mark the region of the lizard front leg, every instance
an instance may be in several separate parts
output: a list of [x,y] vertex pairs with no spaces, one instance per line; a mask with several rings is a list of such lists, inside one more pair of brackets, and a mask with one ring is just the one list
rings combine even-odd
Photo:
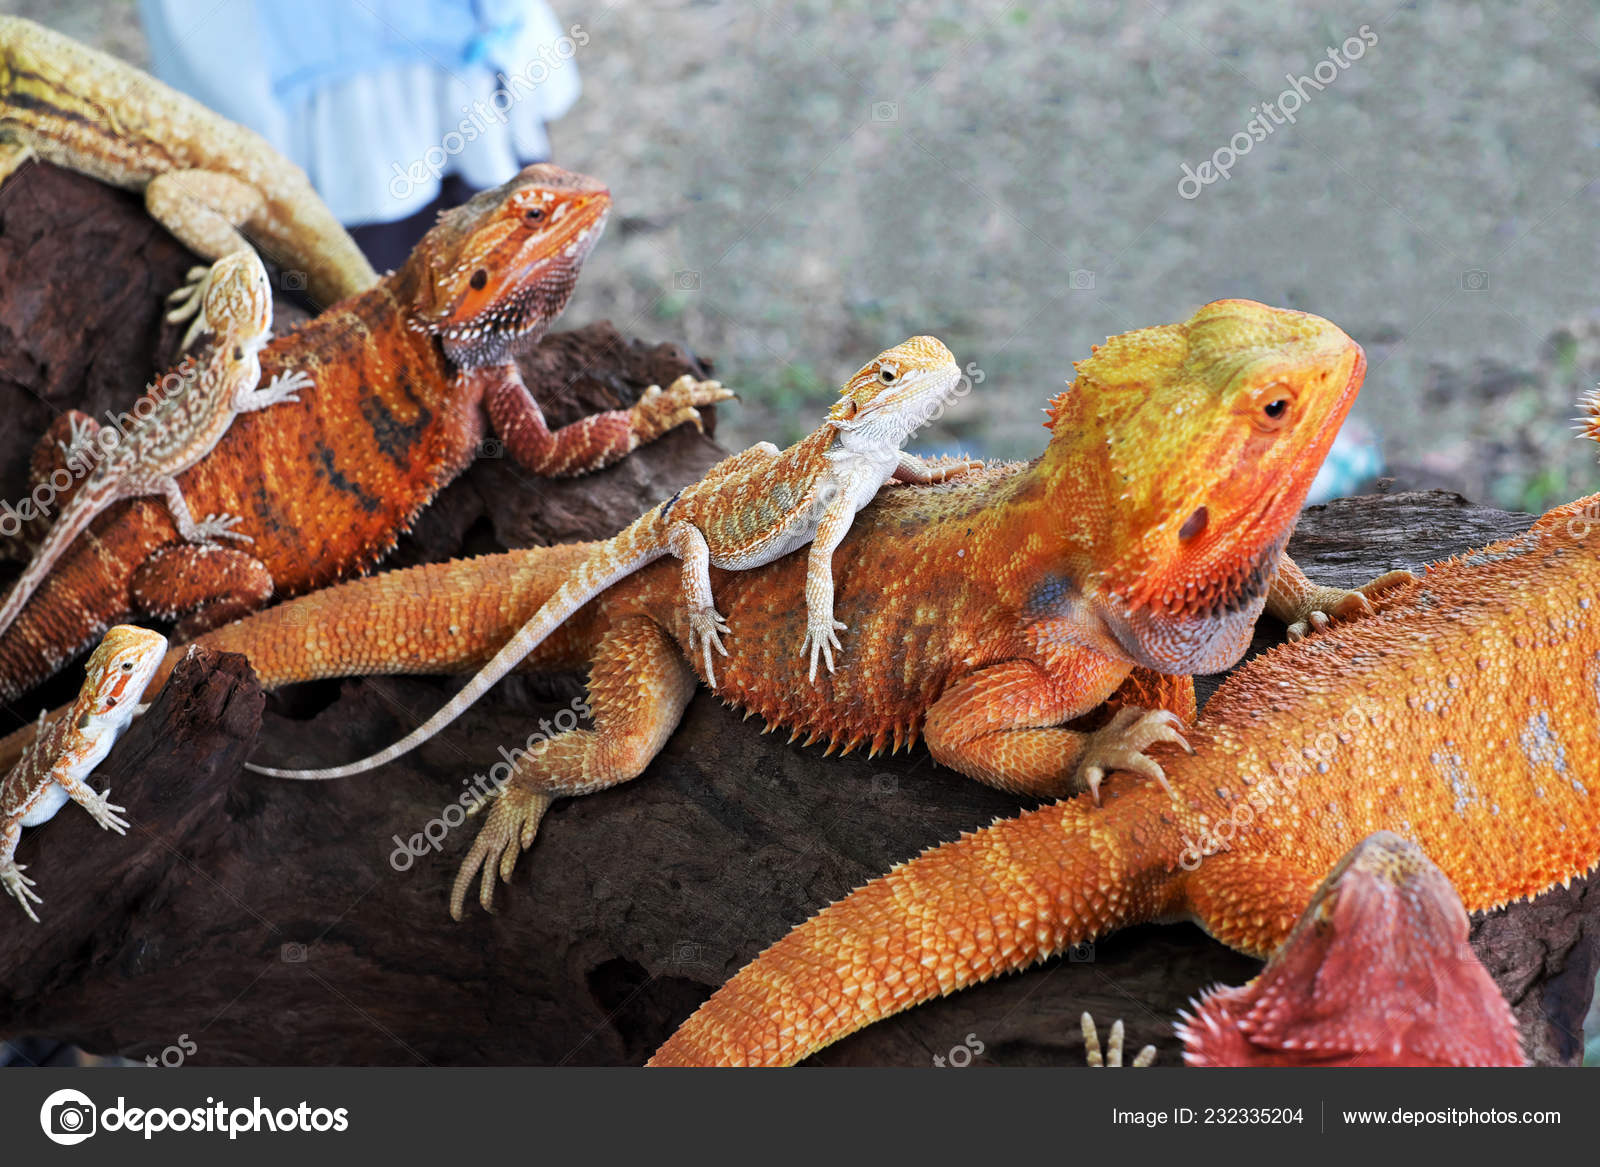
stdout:
[[982,469],[984,464],[981,460],[963,459],[943,463],[933,464],[905,451],[899,451],[897,465],[891,476],[893,480],[905,483],[923,485],[939,483],[964,474]]
[[1326,628],[1334,620],[1352,619],[1371,614],[1373,610],[1370,600],[1391,589],[1413,581],[1416,576],[1405,570],[1390,571],[1354,590],[1313,584],[1287,554],[1283,554],[1269,588],[1266,611],[1287,624],[1287,634],[1290,641],[1302,639],[1312,631]]
[[1166,784],[1163,770],[1144,752],[1157,742],[1170,742],[1188,750],[1178,717],[1169,711],[1124,706],[1105,727],[1090,733],[1066,729],[1060,724],[1094,710],[1119,688],[1129,669],[1125,664],[1086,651],[1077,655],[1070,670],[1048,671],[1030,659],[1003,662],[964,676],[948,687],[929,709],[923,734],[934,760],[997,788],[1037,798],[1060,798],[1088,789],[1098,802],[1099,785],[1112,770],[1130,770]]
[[176,477],[166,476],[153,483],[153,489],[136,491],[131,487],[127,493],[162,493],[168,509],[181,537],[188,543],[211,544],[222,538],[235,539],[246,543],[253,542],[252,536],[231,530],[242,519],[238,516],[212,514],[198,524],[193,518]]
[[697,678],[668,633],[648,617],[638,616],[619,621],[601,640],[593,659],[588,690],[594,729],[569,731],[540,741],[515,761],[514,774],[491,805],[483,826],[452,885],[450,915],[460,920],[465,894],[481,868],[479,903],[490,911],[496,870],[508,882],[518,854],[532,843],[544,813],[554,799],[592,793],[637,777],[659,752],[677,726],[695,690]]
[[816,682],[819,655],[824,658],[829,674],[835,670],[833,651],[842,648],[836,633],[847,629],[847,625],[834,618],[834,584],[832,572],[832,555],[852,524],[855,512],[848,488],[838,487],[819,522],[808,552],[806,584],[807,630],[801,649],[802,657],[809,653],[809,681]]
[[701,425],[698,407],[715,404],[734,396],[717,382],[681,377],[666,391],[652,385],[631,409],[608,411],[591,415],[552,432],[514,363],[464,370],[461,377],[477,381],[495,432],[518,463],[531,472],[547,477],[570,477],[600,469],[683,423]]
[[244,384],[237,389],[230,406],[235,413],[256,412],[284,402],[300,402],[298,392],[315,388],[309,374],[297,371],[288,373],[276,373],[266,385]]
[[714,688],[716,684],[712,657],[713,648],[719,655],[729,655],[720,637],[725,634],[731,634],[723,616],[715,609],[709,574],[710,559],[708,545],[702,532],[689,522],[675,522],[668,525],[667,541],[670,552],[682,562],[681,577],[684,602],[689,615],[689,647],[692,654],[698,639],[702,652],[707,684]]

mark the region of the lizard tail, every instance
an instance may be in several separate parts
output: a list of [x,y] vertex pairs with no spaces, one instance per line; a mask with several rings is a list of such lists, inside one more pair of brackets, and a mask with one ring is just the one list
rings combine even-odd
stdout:
[[1163,916],[1180,901],[1182,876],[1166,858],[1179,852],[1175,826],[1162,820],[1168,797],[1156,783],[1144,783],[1097,809],[1081,798],[1054,804],[935,847],[863,886],[791,931],[725,984],[654,1054],[650,1066],[787,1066],[888,1015],[1006,972],[1017,971],[1110,930]]
[[347,777],[379,767],[407,753],[445,728],[515,667],[579,609],[615,583],[668,552],[661,534],[661,515],[667,504],[660,504],[614,538],[600,544],[462,689],[420,726],[394,744],[366,758],[335,767],[307,770],[279,769],[247,763],[245,768],[267,776],[300,780],[321,780]]
[[0,636],[10,629],[34,592],[49,576],[53,568],[76,539],[105,507],[115,500],[115,492],[99,484],[87,484],[71,500],[48,530],[31,560],[0,604]]

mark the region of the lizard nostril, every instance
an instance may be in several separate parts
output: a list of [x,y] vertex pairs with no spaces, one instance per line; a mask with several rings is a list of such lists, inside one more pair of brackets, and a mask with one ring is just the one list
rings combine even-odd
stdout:
[[1179,541],[1187,541],[1198,535],[1205,530],[1208,523],[1208,509],[1202,505],[1195,510],[1184,523],[1178,533]]
[[470,278],[470,286],[475,290],[481,290],[486,286],[487,278],[487,273],[485,269],[477,269]]

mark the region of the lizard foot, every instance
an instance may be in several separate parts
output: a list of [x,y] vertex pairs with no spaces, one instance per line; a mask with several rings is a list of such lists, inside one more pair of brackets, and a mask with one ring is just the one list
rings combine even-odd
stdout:
[[1089,789],[1095,803],[1099,804],[1099,787],[1108,774],[1117,770],[1125,770],[1156,780],[1172,796],[1173,792],[1160,765],[1146,755],[1145,751],[1154,744],[1168,742],[1178,745],[1191,755],[1193,751],[1182,734],[1183,723],[1176,715],[1165,709],[1147,710],[1134,706],[1126,706],[1117,712],[1110,723],[1089,735],[1078,763],[1075,778],[1076,786]]
[[210,280],[211,268],[207,266],[194,266],[186,274],[186,282],[167,296],[167,302],[171,307],[164,318],[170,323],[176,324],[194,318],[182,340],[181,349],[187,350],[198,333],[210,327],[203,312],[203,303]]
[[193,524],[189,531],[182,533],[187,542],[213,544],[224,538],[237,540],[247,543],[253,542],[253,538],[243,533],[232,530],[233,526],[242,521],[240,516],[214,514],[197,523]]
[[66,440],[56,442],[69,466],[74,459],[87,452],[97,444],[95,440],[100,428],[92,418],[74,411],[69,416],[69,432]]
[[942,463],[931,463],[926,467],[930,482],[939,483],[966,474],[982,470],[985,464],[982,460],[962,458]]
[[723,617],[712,607],[690,608],[689,617],[689,649],[693,652],[698,638],[702,650],[707,683],[714,688],[716,684],[713,666],[712,650],[723,656],[729,655],[721,637],[732,634]]
[[[1124,1024],[1121,1019],[1115,1020],[1109,1031],[1106,1049],[1103,1058],[1096,1025],[1088,1011],[1081,1014],[1081,1025],[1085,1044],[1087,1065],[1092,1068],[1121,1068],[1123,1063]],[[1131,1068],[1142,1068],[1150,1066],[1155,1061],[1156,1051],[1154,1045],[1145,1045],[1135,1056],[1130,1064]]]
[[1293,620],[1288,622],[1287,635],[1291,642],[1301,640],[1313,632],[1325,629],[1334,621],[1358,618],[1372,614],[1373,607],[1370,601],[1385,592],[1413,581],[1416,577],[1410,571],[1398,570],[1386,573],[1354,590],[1321,586],[1313,587],[1298,606]]
[[119,812],[124,812],[127,808],[109,802],[110,787],[82,803],[84,808],[100,827],[125,835],[129,822],[121,817]]
[[32,906],[33,903],[42,903],[41,897],[32,889],[35,884],[34,880],[22,874],[26,867],[8,860],[0,864],[0,886],[17,900],[28,917],[36,923],[40,921]]
[[630,410],[631,428],[635,447],[655,440],[668,431],[689,422],[703,432],[703,421],[697,407],[716,404],[734,397],[734,393],[714,380],[698,380],[688,375],[682,375],[665,390],[652,384]]
[[307,373],[298,371],[290,373],[278,373],[266,385],[258,387],[251,395],[251,407],[262,408],[285,402],[299,402],[299,391],[314,389],[314,383]]
[[449,910],[453,920],[461,920],[465,895],[474,877],[482,870],[478,900],[485,911],[491,911],[496,869],[503,881],[509,882],[518,855],[532,844],[542,819],[554,798],[540,791],[525,789],[513,780],[494,801],[471,849],[458,872],[451,891]]
[[817,678],[817,670],[819,655],[824,659],[827,672],[835,672],[834,651],[843,649],[836,633],[847,629],[847,625],[832,618],[831,614],[819,617],[813,614],[808,620],[808,628],[801,651],[803,657],[809,650],[809,680],[814,683]]

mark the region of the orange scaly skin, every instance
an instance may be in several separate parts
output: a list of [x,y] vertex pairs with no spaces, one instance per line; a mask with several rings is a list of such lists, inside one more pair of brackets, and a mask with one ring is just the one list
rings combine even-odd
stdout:
[[1475,912],[1538,893],[1590,870],[1600,856],[1600,602],[1600,539],[1584,516],[1600,513],[1600,495],[1551,511],[1524,536],[1449,560],[1383,596],[1375,615],[1272,650],[1250,662],[1222,685],[1189,735],[1196,752],[1167,768],[1175,800],[1154,783],[1117,776],[1102,807],[1080,798],[1029,812],[926,852],[829,907],[779,941],[726,984],[658,1051],[654,1064],[789,1064],[884,1016],[1053,955],[1072,945],[1135,923],[1188,916],[1229,946],[1265,957],[1286,940],[1327,870],[1351,847],[1376,830],[1391,830],[1417,841]]
[[1416,844],[1385,830],[1365,838],[1337,864],[1314,894],[1303,916],[1257,978],[1238,988],[1219,986],[1206,991],[1175,1027],[1190,1066],[1525,1066],[1512,1010],[1468,943],[1468,917],[1451,883]]
[[[551,433],[519,376],[511,352],[536,341],[563,309],[611,204],[607,189],[591,179],[543,164],[443,215],[400,270],[272,343],[261,354],[263,379],[302,372],[316,385],[300,401],[238,418],[208,457],[179,477],[183,495],[198,512],[241,516],[236,531],[251,538],[248,551],[176,545],[180,535],[160,503],[134,501],[110,508],[74,545],[0,641],[0,699],[9,699],[50,676],[114,622],[138,614],[167,619],[200,609],[191,631],[237,617],[277,594],[296,594],[366,570],[388,552],[432,496],[467,466],[482,437],[484,409],[511,456],[537,475],[566,476],[601,468],[679,424],[700,422],[696,408],[731,396],[716,383],[682,379],[667,390],[649,390],[632,409],[596,414]],[[52,430],[35,460],[35,472],[46,475],[59,464]]]

